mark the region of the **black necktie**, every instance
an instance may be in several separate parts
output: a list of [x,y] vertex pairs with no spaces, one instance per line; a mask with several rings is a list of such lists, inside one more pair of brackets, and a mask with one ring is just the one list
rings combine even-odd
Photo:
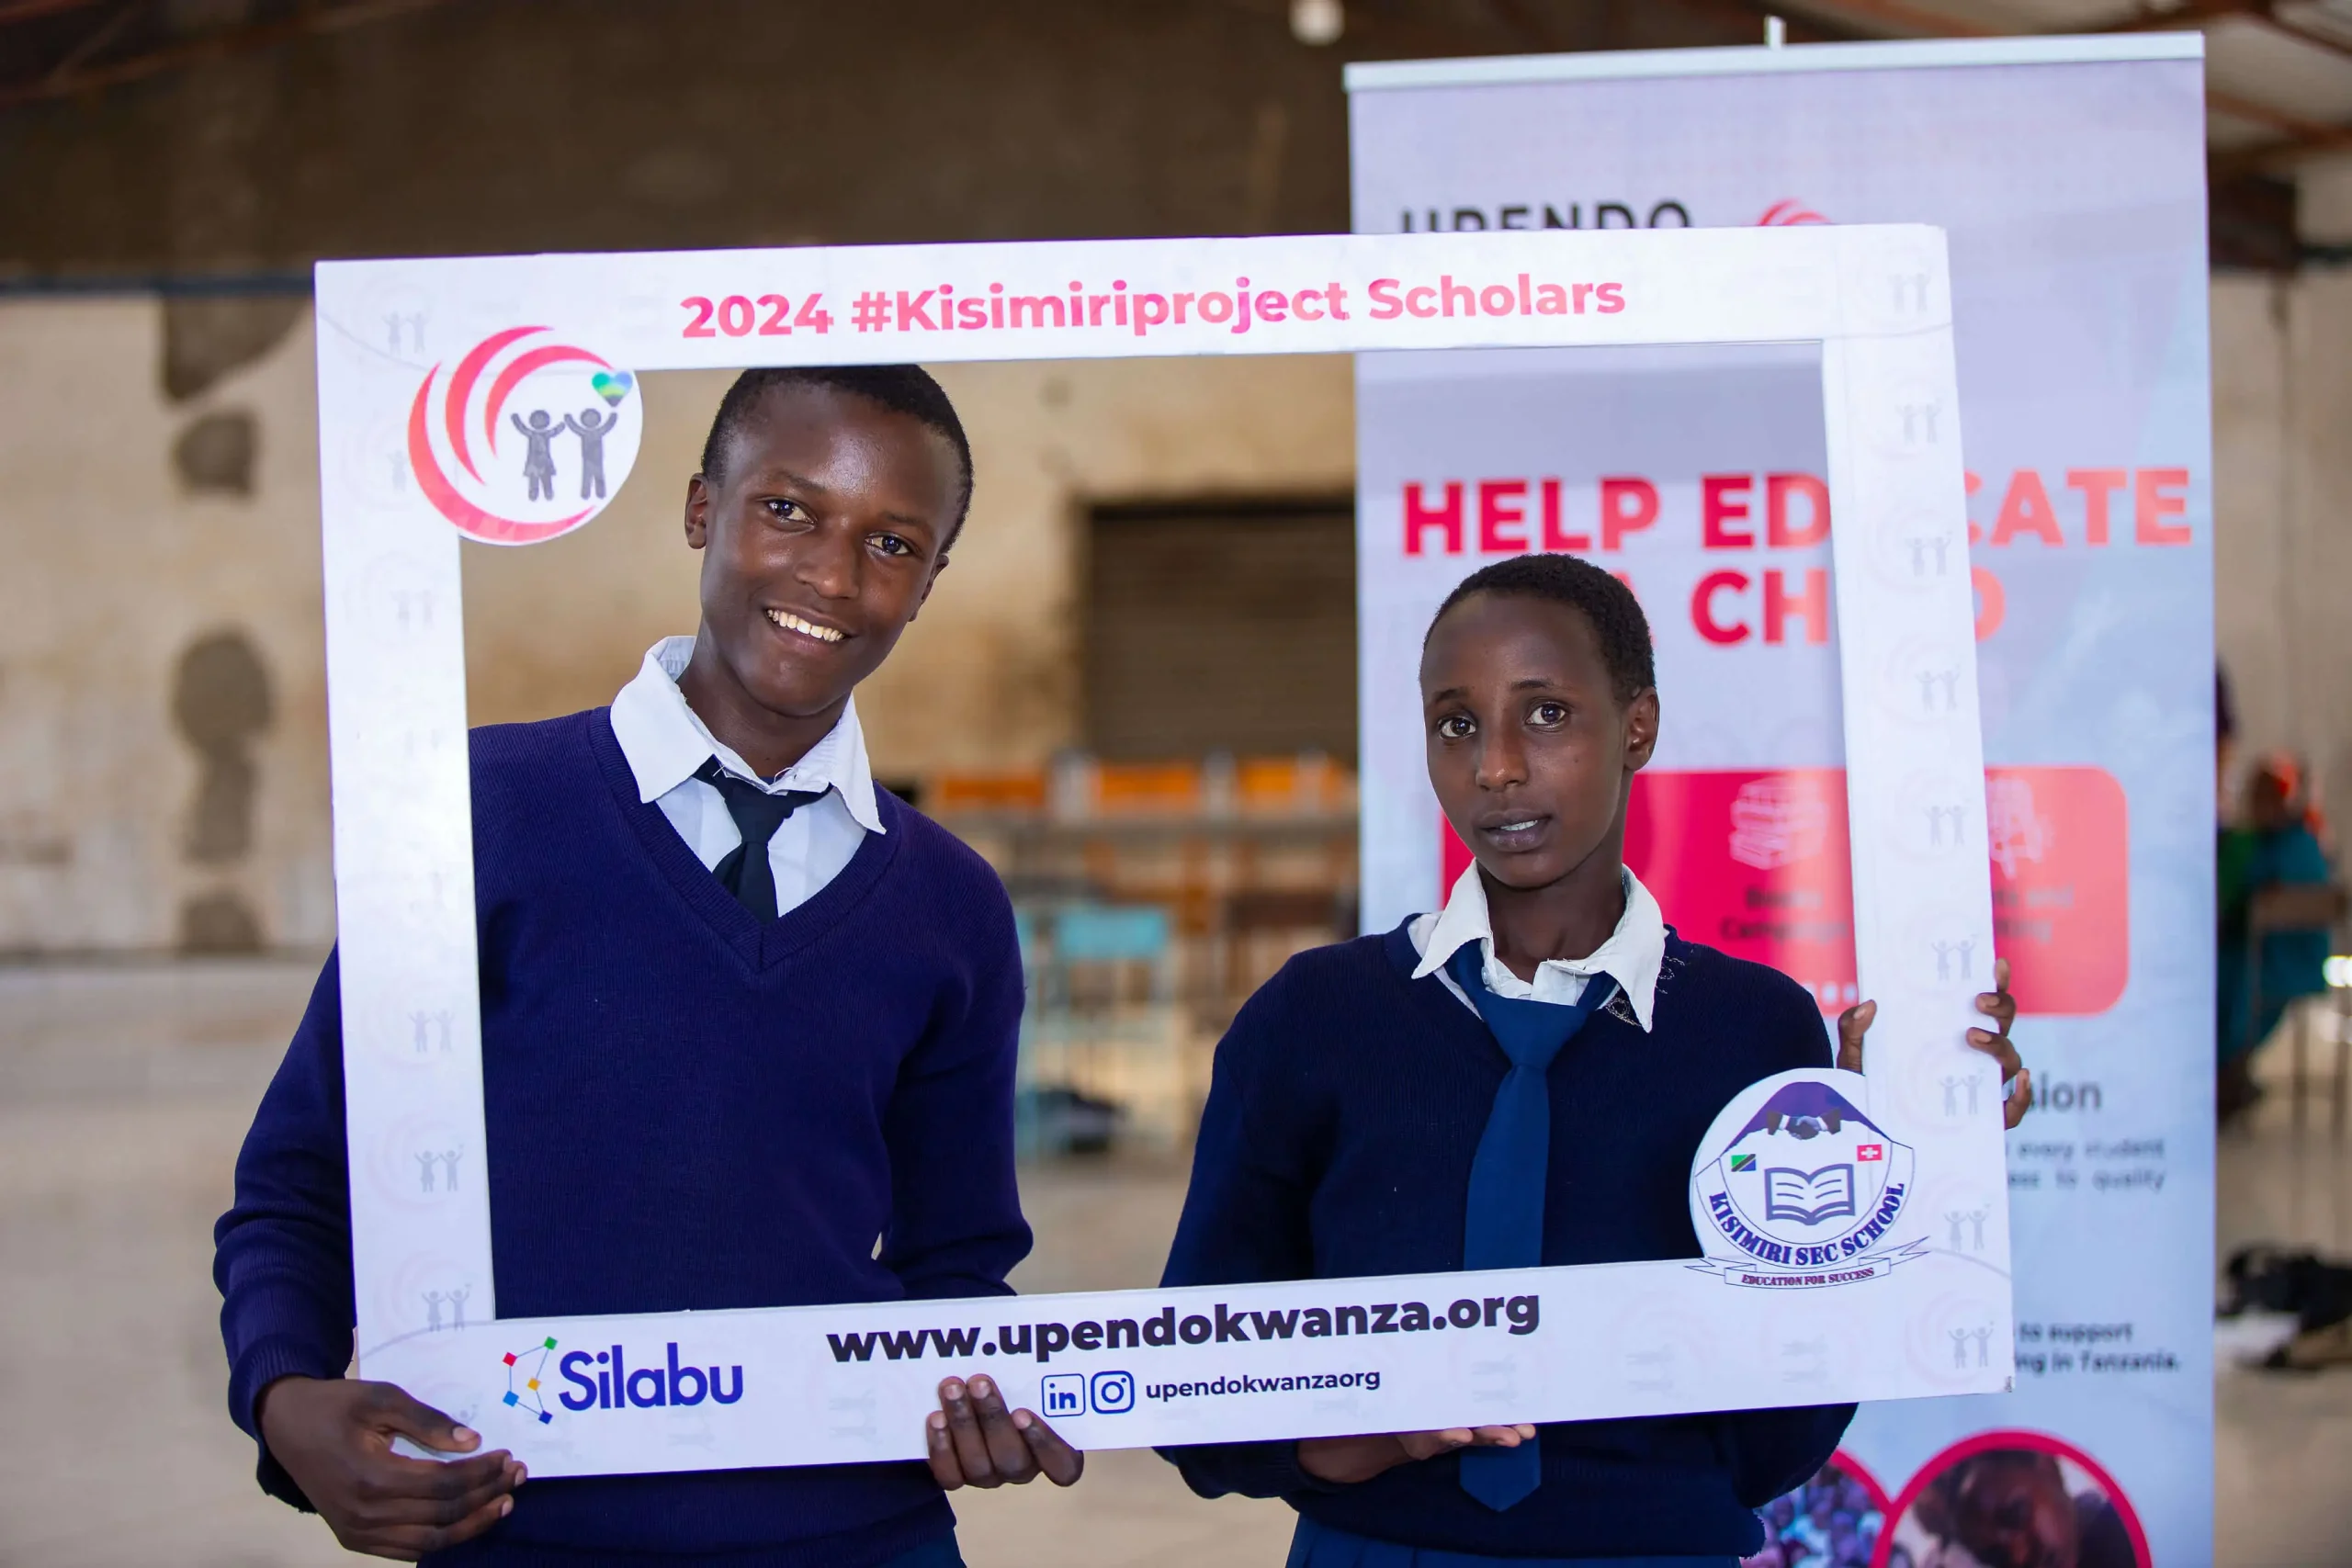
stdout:
[[718,789],[743,841],[713,867],[713,874],[756,919],[769,921],[779,915],[777,894],[768,849],[775,831],[798,807],[822,798],[826,791],[789,791],[773,794],[729,773],[713,756],[693,776]]

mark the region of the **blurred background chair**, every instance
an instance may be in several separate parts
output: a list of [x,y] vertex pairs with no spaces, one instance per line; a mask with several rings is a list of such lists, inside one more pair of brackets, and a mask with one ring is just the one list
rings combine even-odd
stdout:
[[[2247,906],[2246,1011],[2250,1036],[2258,1038],[2267,1010],[2283,999],[2274,991],[2266,994],[2266,949],[2274,942],[2317,936],[2324,943],[2342,930],[2352,898],[2338,884],[2278,885],[2256,891]],[[2290,1108],[2294,1124],[2301,1129],[2309,1089],[2310,1038],[2315,1022],[2322,1020],[2335,1054],[2329,1086],[2332,1130],[2340,1137],[2346,1122],[2346,1066],[2352,1066],[2352,989],[2334,982],[2307,1006],[2288,1005],[2283,1015],[2290,1053]]]
[[1029,1155],[1097,1153],[1124,1142],[1170,1150],[1188,1137],[1193,1107],[1183,1069],[1184,1018],[1176,1002],[1171,916],[1166,908],[1073,899],[1022,911],[1024,966],[1031,983],[1021,1043],[1016,1133],[1022,1153]]

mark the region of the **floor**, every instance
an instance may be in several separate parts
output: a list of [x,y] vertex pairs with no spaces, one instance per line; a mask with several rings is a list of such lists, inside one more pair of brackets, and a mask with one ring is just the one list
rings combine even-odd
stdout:
[[[208,1228],[224,1202],[232,1153],[311,981],[310,966],[279,961],[89,967],[0,969],[0,1320],[13,1328],[0,1348],[0,1568],[92,1568],[168,1563],[177,1568],[263,1568],[347,1561],[318,1521],[292,1514],[252,1488],[250,1448],[225,1421]],[[1193,1499],[1169,1468],[1149,1454],[1099,1453],[1077,1490],[1012,1489],[959,1499],[965,1552],[975,1568],[1275,1563],[1288,1538],[1289,1514],[1279,1505]],[[2352,1562],[2352,1508],[2343,1501],[2352,1467],[2352,1371],[2290,1380],[2231,1368],[2217,1381],[2220,1535],[2231,1568],[2318,1568]],[[1024,1175],[1024,1196],[1043,1245],[1015,1280],[1031,1292],[1145,1283],[1156,1273],[1182,1192],[1182,1171],[1170,1164],[1042,1167]],[[2321,1127],[2296,1138],[2275,1095],[2251,1130],[2222,1144],[2221,1240],[2298,1240],[2352,1255],[2352,1156]]]

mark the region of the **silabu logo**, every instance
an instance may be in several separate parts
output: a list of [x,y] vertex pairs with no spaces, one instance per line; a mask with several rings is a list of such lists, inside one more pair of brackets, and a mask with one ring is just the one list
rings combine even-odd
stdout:
[[435,365],[416,390],[407,423],[408,456],[421,491],[441,514],[469,537],[487,543],[521,546],[557,537],[597,515],[628,476],[639,446],[642,410],[634,377],[589,349],[558,340],[547,327],[526,325],[491,334],[449,367]]
[[534,1416],[541,1425],[552,1422],[552,1414],[548,1407],[546,1388],[547,1362],[559,1342],[553,1336],[522,1352],[508,1352],[503,1358],[509,1382],[502,1404]]
[[1913,1176],[1913,1152],[1857,1108],[1866,1100],[1866,1082],[1858,1073],[1801,1069],[1769,1077],[1735,1097],[1702,1141],[1692,1178],[1691,1209],[1709,1262],[1702,1266],[1735,1284],[1782,1287],[1845,1284],[1874,1277],[1918,1252],[1924,1242],[1899,1243],[1898,1232]]
[[[722,1405],[739,1403],[745,1393],[742,1368],[686,1364],[676,1342],[669,1342],[662,1355],[647,1361],[635,1360],[621,1344],[597,1350],[575,1349],[555,1360],[555,1373],[562,1387],[555,1387],[555,1403],[569,1411],[695,1406],[708,1402]],[[503,1403],[536,1416],[542,1424],[552,1420],[547,1364],[558,1347],[552,1336],[526,1352],[505,1356],[510,1386]]]

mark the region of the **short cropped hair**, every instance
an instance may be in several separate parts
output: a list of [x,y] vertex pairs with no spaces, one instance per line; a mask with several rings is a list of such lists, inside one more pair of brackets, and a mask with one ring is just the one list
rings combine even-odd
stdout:
[[1532,554],[1506,558],[1473,571],[1450,592],[1432,619],[1424,643],[1447,615],[1466,599],[1481,593],[1540,598],[1568,606],[1583,615],[1594,630],[1616,700],[1623,705],[1656,684],[1652,637],[1645,615],[1631,591],[1616,577],[1584,559],[1566,554]]
[[789,388],[812,387],[854,395],[916,420],[948,441],[957,459],[961,481],[949,539],[961,530],[973,493],[974,466],[969,441],[949,398],[934,378],[918,365],[764,367],[743,371],[722,398],[703,448],[700,471],[714,483],[722,478],[731,442],[770,392]]

